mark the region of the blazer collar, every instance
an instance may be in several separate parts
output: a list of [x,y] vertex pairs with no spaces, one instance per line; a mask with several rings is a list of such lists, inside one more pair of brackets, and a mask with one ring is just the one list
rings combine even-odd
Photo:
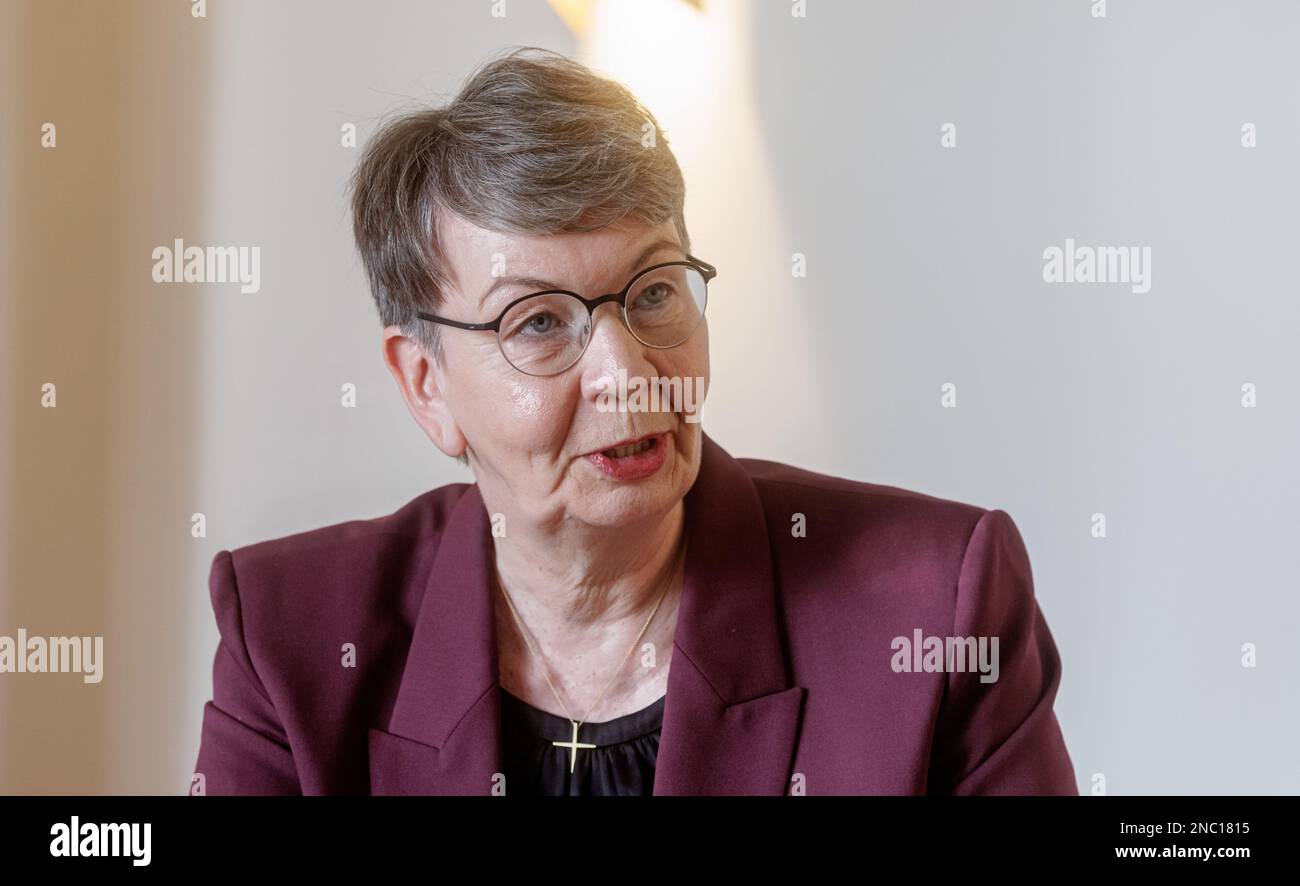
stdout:
[[[779,619],[766,522],[757,490],[742,466],[704,433],[700,472],[685,500],[685,528],[688,544],[683,596],[679,605],[653,794],[786,794],[805,690],[790,683]],[[491,524],[477,485],[468,486],[447,519],[419,613],[388,728],[369,730],[371,793],[450,794],[483,795],[499,791],[502,769],[496,643],[489,578],[492,553]]]

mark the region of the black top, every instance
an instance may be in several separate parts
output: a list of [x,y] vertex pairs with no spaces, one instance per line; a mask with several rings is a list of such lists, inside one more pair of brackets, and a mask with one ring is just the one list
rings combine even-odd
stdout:
[[582,723],[578,735],[579,744],[596,744],[596,748],[577,748],[572,775],[570,771],[570,748],[553,745],[553,741],[572,742],[573,726],[567,718],[533,707],[501,687],[500,692],[506,795],[580,796],[584,795],[651,796],[666,695],[641,710],[607,721]]

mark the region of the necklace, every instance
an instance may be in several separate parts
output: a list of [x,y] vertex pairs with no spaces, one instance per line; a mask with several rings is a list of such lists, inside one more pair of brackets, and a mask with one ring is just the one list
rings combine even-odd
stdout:
[[605,687],[581,720],[574,720],[569,714],[567,708],[550,679],[545,660],[534,646],[514,606],[494,565],[494,573],[497,584],[531,653],[542,664],[542,674],[565,716],[571,723],[573,731],[571,740],[567,742],[553,741],[552,745],[567,748],[570,753],[570,775],[574,772],[576,761],[576,753],[578,749],[593,749],[598,745],[578,742],[580,728],[612,685],[641,639],[655,615],[685,558],[685,541],[670,579],[666,584],[650,614],[624,658]]

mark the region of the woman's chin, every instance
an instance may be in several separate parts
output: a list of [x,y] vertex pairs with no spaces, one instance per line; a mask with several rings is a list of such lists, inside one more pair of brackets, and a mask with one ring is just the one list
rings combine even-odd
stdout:
[[601,502],[589,502],[582,510],[581,519],[589,525],[613,528],[632,524],[665,512],[682,497],[660,486],[658,490],[622,488],[608,492]]
[[667,512],[681,500],[687,490],[682,487],[681,471],[675,465],[665,464],[656,476],[633,482],[613,483],[602,477],[583,484],[568,512],[589,525],[612,527],[626,525]]

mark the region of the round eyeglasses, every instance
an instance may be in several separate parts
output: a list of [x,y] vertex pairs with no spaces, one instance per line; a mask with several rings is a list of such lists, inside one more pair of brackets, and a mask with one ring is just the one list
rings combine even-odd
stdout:
[[467,323],[417,311],[421,319],[462,329],[495,331],[503,357],[518,371],[534,376],[549,376],[563,372],[579,362],[590,341],[594,310],[607,302],[618,303],[626,329],[639,341],[650,348],[665,349],[680,345],[696,331],[704,317],[707,301],[707,283],[718,274],[713,266],[687,254],[687,260],[657,264],[639,271],[623,290],[589,299],[569,290],[550,290],[529,294],[510,303],[493,322]]

